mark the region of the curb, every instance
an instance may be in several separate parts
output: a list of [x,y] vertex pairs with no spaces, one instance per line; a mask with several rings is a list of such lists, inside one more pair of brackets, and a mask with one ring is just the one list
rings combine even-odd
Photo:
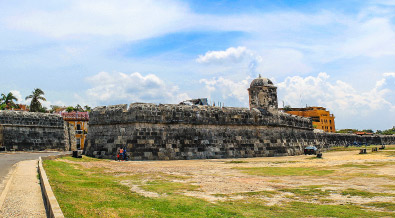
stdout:
[[14,173],[17,167],[18,163],[16,163],[11,167],[10,171],[6,176],[4,181],[5,185],[3,190],[2,191],[0,195],[0,210],[1,212],[6,197],[11,184],[11,182],[14,176]]
[[[42,164],[42,159],[43,158],[39,157],[38,166],[38,171],[40,178],[40,184],[45,204],[45,206],[47,213],[47,217],[54,218],[64,218],[63,211],[62,213],[61,209],[49,183],[47,176]],[[65,155],[62,155],[58,156],[51,156],[47,158],[49,159],[55,159],[62,156],[67,156]]]

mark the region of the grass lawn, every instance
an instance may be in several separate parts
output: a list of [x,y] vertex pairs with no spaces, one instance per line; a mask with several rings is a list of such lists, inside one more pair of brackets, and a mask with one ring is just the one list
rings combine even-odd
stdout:
[[[286,201],[269,207],[263,197],[272,197],[279,194],[290,193],[306,199],[312,196],[323,198],[323,203],[332,190],[321,190],[321,186],[307,186],[291,189],[279,189],[275,191],[253,191],[233,194],[245,196],[243,199],[229,199],[212,203],[203,199],[184,195],[183,191],[199,191],[200,186],[186,182],[175,182],[166,174],[123,174],[109,173],[100,168],[87,168],[80,165],[86,162],[109,161],[85,157],[81,159],[66,157],[60,159],[68,161],[50,160],[45,160],[44,165],[52,187],[65,217],[380,217],[391,216],[395,214],[388,212],[381,212],[365,209],[369,207],[393,209],[394,204],[389,202],[381,203],[372,203],[361,206],[352,204],[336,205],[302,202],[298,199],[290,198]],[[309,169],[301,167],[261,167],[259,168],[239,168],[235,169],[250,175],[301,176],[320,176],[333,174],[335,170],[321,169]],[[124,185],[123,181],[127,181],[132,184],[136,184],[145,191],[158,193],[161,197],[146,197],[130,190],[130,186]],[[345,190],[344,195],[359,195],[370,196],[376,194],[351,190]],[[184,180],[189,177],[173,176],[177,179]],[[230,195],[222,195],[226,198]],[[243,164],[245,162],[236,162]]]

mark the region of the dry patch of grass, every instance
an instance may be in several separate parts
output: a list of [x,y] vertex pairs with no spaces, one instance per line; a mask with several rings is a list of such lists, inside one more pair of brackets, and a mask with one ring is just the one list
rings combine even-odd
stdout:
[[246,161],[227,161],[223,163],[228,164],[234,164],[245,163],[249,163]]
[[371,202],[373,203],[364,204],[365,206],[369,206],[379,208],[383,208],[389,211],[395,211],[395,203],[391,202]]
[[265,176],[321,176],[330,174],[334,172],[334,170],[329,170],[312,168],[298,167],[253,167],[249,168],[234,168],[240,170],[245,173],[252,175]]
[[368,198],[379,196],[391,197],[395,197],[395,194],[383,193],[377,193],[365,191],[350,188],[341,192],[342,195],[359,196],[363,197]]

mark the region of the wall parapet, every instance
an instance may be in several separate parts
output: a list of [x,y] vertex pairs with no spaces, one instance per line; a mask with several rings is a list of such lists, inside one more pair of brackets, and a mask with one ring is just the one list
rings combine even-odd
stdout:
[[10,111],[4,110],[6,111],[0,111],[0,124],[5,125],[15,125],[30,126],[53,127],[58,127],[63,128],[63,119],[60,115],[56,114],[51,114],[34,112],[16,111]]
[[299,128],[312,129],[311,119],[287,114],[280,112],[271,112],[263,110],[231,107],[225,107],[199,106],[166,104],[132,103],[129,107],[125,104],[119,105],[96,107],[91,111],[89,125],[104,125],[117,124],[140,123],[171,124],[215,125],[245,125],[268,126],[278,126]]
[[75,141],[72,140],[74,132],[73,129],[66,125],[61,116],[57,114],[53,114],[19,111],[0,111],[0,147],[10,150],[67,150],[75,148]]

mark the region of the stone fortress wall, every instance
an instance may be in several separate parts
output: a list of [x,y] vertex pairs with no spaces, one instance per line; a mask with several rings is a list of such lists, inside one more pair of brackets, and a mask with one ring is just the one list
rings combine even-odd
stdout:
[[267,108],[224,108],[208,106],[168,105],[160,105],[140,103],[134,103],[129,106],[125,105],[119,105],[95,108],[90,114],[89,129],[87,139],[88,143],[85,151],[87,155],[112,159],[116,157],[117,148],[126,147],[133,160],[151,160],[225,158],[260,157],[271,156],[298,155],[303,153],[303,148],[307,146],[312,145],[324,150],[332,146],[345,146],[353,143],[384,144],[395,143],[395,136],[378,136],[364,137],[348,134],[313,133],[311,119],[291,115]]
[[24,151],[33,150],[65,150],[76,149],[75,134],[74,130],[68,123],[64,122],[62,117],[56,114],[16,111],[0,111],[0,148],[8,150]]

